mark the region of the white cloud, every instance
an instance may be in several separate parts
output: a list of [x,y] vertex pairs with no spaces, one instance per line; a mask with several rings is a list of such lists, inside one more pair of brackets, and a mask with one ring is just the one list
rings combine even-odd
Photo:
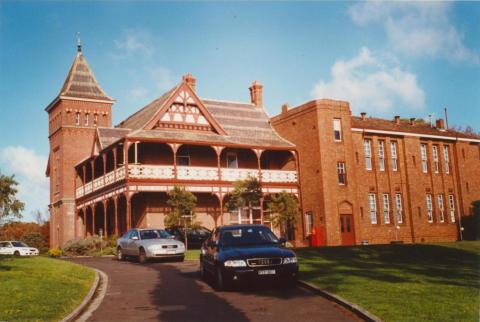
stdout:
[[118,40],[114,40],[114,44],[121,51],[113,56],[118,59],[123,58],[139,53],[144,55],[148,57],[152,55],[154,51],[152,36],[150,32],[146,30],[142,29],[125,29],[122,34],[122,39]]
[[170,70],[164,67],[157,67],[153,68],[149,68],[148,71],[154,83],[157,90],[162,91],[168,90],[172,88],[174,86],[174,82],[172,76],[172,74]]
[[410,57],[441,57],[452,61],[469,62],[477,65],[480,61],[479,53],[468,48],[464,45],[463,36],[451,22],[448,15],[451,4],[446,2],[393,2],[367,1],[353,5],[349,9],[349,14],[353,21],[361,26],[372,24],[381,24],[384,28],[391,47],[398,52]]
[[425,96],[424,92],[417,83],[416,76],[409,72],[403,70],[396,64],[387,59],[374,56],[368,48],[362,47],[357,56],[349,60],[340,60],[336,61],[331,70],[332,79],[328,82],[322,80],[317,83],[312,90],[311,95],[316,98],[331,98],[344,100],[348,100],[353,111],[357,113],[364,111],[380,116],[388,115],[394,108],[401,107],[412,109],[423,109],[425,104]]
[[14,174],[18,184],[18,198],[25,203],[24,220],[34,220],[33,213],[36,209],[43,212],[48,205],[49,201],[49,181],[45,175],[45,171],[47,163],[47,157],[38,154],[34,151],[21,146],[8,146],[0,150],[0,161],[2,165],[6,170],[2,169],[2,174],[7,175]]

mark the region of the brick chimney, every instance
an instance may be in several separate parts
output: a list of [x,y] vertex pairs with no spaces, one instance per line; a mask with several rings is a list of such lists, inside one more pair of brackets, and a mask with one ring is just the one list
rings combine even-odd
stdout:
[[443,119],[437,119],[436,122],[436,128],[440,130],[445,130],[445,124]]
[[258,81],[254,81],[249,89],[250,90],[251,102],[254,105],[258,107],[263,107],[263,85],[261,85]]
[[192,88],[195,93],[196,89],[196,78],[193,77],[191,73],[187,73],[189,74],[183,76],[182,79],[182,80]]
[[416,118],[410,118],[410,125],[414,126],[416,123]]
[[367,113],[365,112],[361,112],[360,115],[361,115],[361,119],[364,120],[365,120]]
[[395,117],[394,115],[394,120],[395,124],[400,124],[400,116],[396,115]]
[[289,108],[289,104],[287,103],[286,103],[282,105],[282,113],[284,113],[288,112]]

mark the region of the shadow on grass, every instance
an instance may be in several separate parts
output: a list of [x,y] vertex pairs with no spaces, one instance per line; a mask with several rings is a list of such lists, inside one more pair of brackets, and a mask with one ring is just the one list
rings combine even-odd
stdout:
[[437,245],[415,244],[411,245],[380,245],[349,247],[308,248],[295,250],[300,258],[302,278],[313,280],[320,278],[326,289],[333,292],[348,278],[355,276],[372,280],[394,283],[403,283],[421,279],[434,283],[474,288],[478,288],[480,284],[480,256],[474,252],[456,248],[445,247]]
[[25,257],[9,255],[0,255],[0,271],[9,271],[13,269],[8,265],[5,263],[12,262],[15,260],[22,260],[30,257]]

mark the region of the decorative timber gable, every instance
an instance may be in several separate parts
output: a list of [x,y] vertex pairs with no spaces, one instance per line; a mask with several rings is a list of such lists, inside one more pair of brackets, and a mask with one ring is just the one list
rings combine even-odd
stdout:
[[184,80],[170,96],[170,97],[164,104],[146,124],[143,129],[174,129],[213,132],[222,135],[226,135],[225,131],[209,112],[190,86]]

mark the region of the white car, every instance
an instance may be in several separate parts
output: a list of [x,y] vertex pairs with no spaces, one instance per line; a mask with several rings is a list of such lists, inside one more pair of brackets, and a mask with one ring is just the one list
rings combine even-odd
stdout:
[[39,250],[36,248],[30,247],[24,243],[20,241],[0,241],[0,255],[11,255],[20,256],[39,255]]
[[129,256],[133,256],[138,258],[140,263],[145,263],[148,259],[161,258],[165,258],[165,257],[183,261],[185,253],[185,246],[183,242],[174,239],[174,237],[162,229],[144,229],[136,228],[128,231],[121,237],[117,241],[117,256],[119,260],[122,260]]

